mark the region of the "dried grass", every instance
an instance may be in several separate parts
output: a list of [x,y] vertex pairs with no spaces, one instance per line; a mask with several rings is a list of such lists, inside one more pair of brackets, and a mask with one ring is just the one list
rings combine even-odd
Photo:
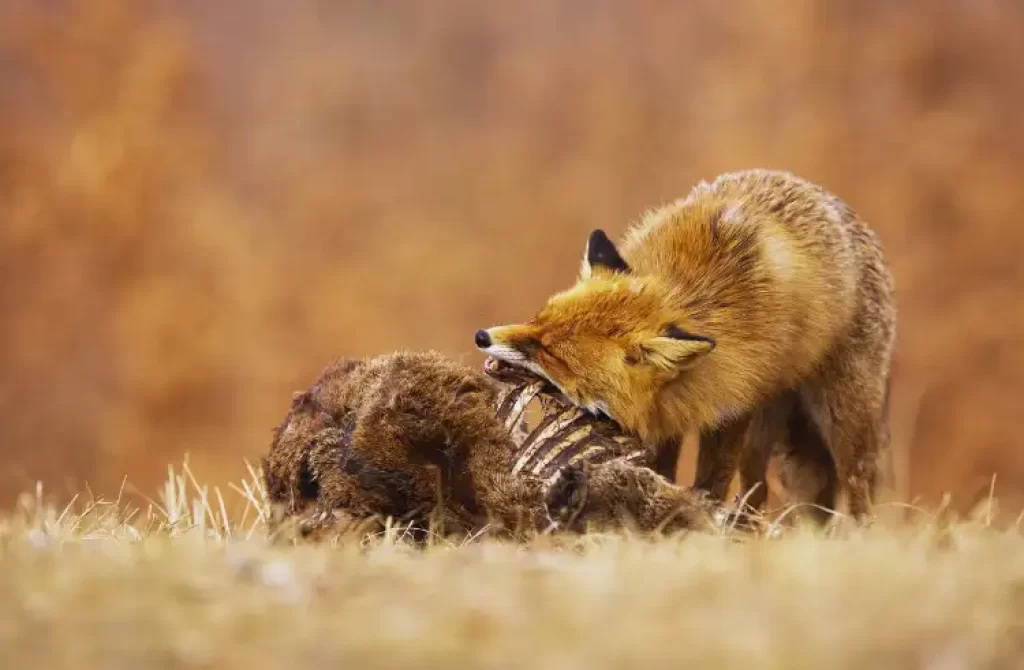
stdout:
[[1010,668],[1024,662],[1024,535],[1020,523],[998,524],[985,511],[959,520],[939,511],[915,510],[913,520],[824,533],[798,528],[782,530],[771,539],[702,534],[652,540],[616,534],[569,537],[542,536],[523,546],[489,539],[452,543],[433,537],[425,547],[411,544],[396,525],[367,540],[349,537],[315,545],[272,542],[262,521],[268,512],[257,471],[233,490],[245,505],[238,517],[227,514],[222,492],[196,483],[187,464],[170,472],[160,498],[141,510],[115,500],[80,499],[62,510],[48,506],[41,490],[23,497],[17,510],[0,519],[0,667],[68,668],[107,667],[261,669],[298,667],[477,667],[600,668],[648,666],[807,668]]

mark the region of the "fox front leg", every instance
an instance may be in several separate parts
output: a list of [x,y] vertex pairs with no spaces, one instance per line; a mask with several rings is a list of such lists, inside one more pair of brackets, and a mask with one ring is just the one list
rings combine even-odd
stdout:
[[743,451],[744,440],[752,418],[747,416],[716,428],[704,431],[700,437],[698,456],[694,483],[694,487],[706,491],[712,500],[723,503]]
[[674,436],[659,441],[654,447],[653,470],[671,482],[675,483],[679,457],[683,441],[681,436]]

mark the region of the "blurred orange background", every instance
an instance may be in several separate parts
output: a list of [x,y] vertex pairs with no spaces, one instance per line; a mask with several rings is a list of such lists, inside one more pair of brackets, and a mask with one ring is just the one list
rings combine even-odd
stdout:
[[295,390],[307,386],[332,357],[431,347],[478,365],[471,337],[476,328],[526,317],[547,295],[572,283],[588,231],[598,226],[618,235],[642,210],[684,195],[697,180],[748,167],[786,168],[831,188],[880,231],[896,276],[901,320],[891,412],[900,494],[934,502],[947,490],[961,504],[987,492],[994,472],[997,496],[1024,494],[1024,452],[1019,429],[1024,393],[1024,227],[1024,122],[1024,4],[1012,0],[788,1],[523,0],[513,3],[448,0],[242,1],[5,0],[0,12],[0,499],[6,502],[41,478],[50,491],[116,494],[123,478],[151,493],[187,451],[199,476],[214,483],[244,476],[243,459],[262,455]]

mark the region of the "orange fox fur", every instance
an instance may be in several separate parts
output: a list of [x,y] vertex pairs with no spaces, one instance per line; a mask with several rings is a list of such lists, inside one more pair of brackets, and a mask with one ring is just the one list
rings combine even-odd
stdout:
[[781,459],[788,495],[835,509],[839,492],[845,491],[851,513],[860,518],[869,511],[877,479],[877,455],[889,440],[885,408],[896,319],[892,279],[878,238],[847,204],[817,185],[784,171],[752,170],[721,175],[711,183],[701,182],[683,199],[644,214],[618,247],[599,229],[590,235],[577,284],[553,296],[529,322],[477,331],[476,345],[488,354],[545,376],[578,406],[608,415],[658,448],[660,473],[672,479],[683,434],[691,428],[701,432],[695,485],[722,500],[738,466],[744,488],[761,484],[751,503],[763,504],[768,456],[776,442],[788,446]]

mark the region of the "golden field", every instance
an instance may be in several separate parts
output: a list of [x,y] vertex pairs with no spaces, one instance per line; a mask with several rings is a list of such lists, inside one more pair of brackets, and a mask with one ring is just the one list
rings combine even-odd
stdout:
[[[909,524],[886,507],[871,530],[834,529],[830,534],[786,527],[769,539],[719,533],[651,539],[626,535],[540,536],[523,546],[486,538],[455,543],[436,536],[423,548],[412,546],[398,526],[361,542],[349,536],[320,546],[270,542],[262,518],[268,511],[256,478],[222,494],[198,485],[187,470],[171,473],[160,498],[138,510],[118,501],[79,500],[71,508],[46,507],[45,496],[24,496],[17,511],[0,522],[0,667],[267,670],[293,668],[600,668],[673,667],[748,668],[1010,669],[1024,665],[1024,537],[1019,516],[998,524],[989,500],[966,517],[914,509]],[[249,500],[242,517],[231,518],[221,510],[222,496]]]

